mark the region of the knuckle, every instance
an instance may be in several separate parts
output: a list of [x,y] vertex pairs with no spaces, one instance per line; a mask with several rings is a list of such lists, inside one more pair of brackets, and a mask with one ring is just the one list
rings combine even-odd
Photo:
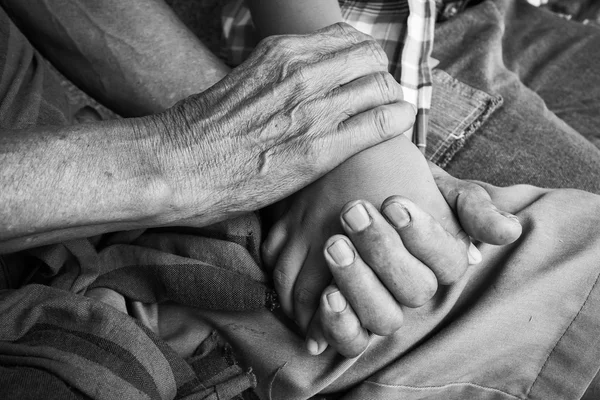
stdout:
[[464,199],[464,201],[468,203],[473,202],[478,202],[482,200],[487,200],[489,197],[487,191],[482,187],[476,184],[470,182],[466,182],[460,181],[464,186],[460,190],[461,195]]
[[370,38],[364,42],[360,45],[364,46],[377,62],[387,67],[389,62],[387,55],[381,46],[374,39]]
[[296,43],[297,39],[291,36],[285,35],[274,35],[262,39],[257,46],[257,49],[261,55],[265,60],[271,60],[275,62],[288,62],[293,54],[296,47]]
[[380,336],[387,336],[391,335],[400,329],[403,323],[403,317],[401,312],[397,313],[393,313],[389,315],[386,315],[386,318],[369,322],[364,325],[367,329],[376,334]]
[[277,47],[281,49],[291,49],[295,48],[295,43],[296,45],[297,40],[294,36],[286,35],[278,35],[274,36],[276,43]]
[[261,54],[267,55],[279,48],[278,47],[277,42],[278,44],[278,37],[276,36],[270,36],[261,40],[257,46],[257,51],[258,49]]
[[393,126],[392,122],[393,118],[389,109],[384,107],[380,107],[374,110],[374,120],[375,128],[382,138],[386,138],[391,130]]
[[309,68],[306,64],[296,65],[292,65],[291,63],[286,66],[287,73],[289,76],[290,81],[293,87],[293,91],[297,96],[305,92],[308,86],[309,78],[310,73]]
[[328,29],[333,35],[337,35],[345,37],[351,44],[359,40],[364,40],[365,35],[351,26],[347,23],[343,22],[339,22],[333,25]]
[[[332,341],[339,345],[346,346],[351,343],[358,342],[360,338],[361,332],[360,324],[352,328],[344,327],[344,329],[333,329],[329,330],[328,335]],[[325,323],[324,325],[326,328],[327,326]]]
[[373,77],[379,93],[381,97],[385,103],[389,103],[393,101],[397,98],[398,86],[395,80],[392,75],[386,72],[382,72],[373,75]]
[[370,40],[372,41],[374,40],[371,36],[364,33],[358,30],[349,24],[344,22],[339,22],[323,29],[321,33],[327,36],[340,38],[344,41],[346,45],[353,46],[359,43]]

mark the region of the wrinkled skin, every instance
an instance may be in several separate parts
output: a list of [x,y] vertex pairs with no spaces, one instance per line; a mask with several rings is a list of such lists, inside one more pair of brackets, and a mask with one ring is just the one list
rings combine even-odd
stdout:
[[[396,258],[399,240],[408,252],[419,257],[436,250],[448,248],[444,241],[452,241],[440,224],[406,197],[392,196],[383,201],[380,211],[365,200],[350,201],[341,209],[340,218],[345,235],[335,235],[329,238],[323,247],[323,253],[329,269],[335,279],[335,283],[328,286],[322,293],[316,319],[321,324],[313,324],[308,334],[309,351],[316,355],[325,350],[328,343],[341,354],[350,357],[357,356],[367,348],[369,336],[360,316],[370,311],[372,324],[380,331],[386,327],[402,326],[403,321],[401,313],[389,315],[390,300],[385,296],[386,290],[374,277],[388,265],[402,266],[402,257]],[[430,164],[434,178],[444,198],[456,214],[467,233],[476,240],[497,245],[513,243],[521,234],[522,228],[517,217],[499,209],[493,204],[494,186],[455,179],[435,165]],[[359,231],[354,230],[344,222],[343,215],[356,204],[362,204],[370,214],[370,223]],[[340,265],[329,255],[329,248],[340,240],[344,240],[353,252],[353,260],[347,265]],[[400,204],[409,214],[409,219],[398,220],[390,207],[394,203]],[[405,268],[391,268],[392,276],[387,279],[405,279]],[[479,260],[470,257],[469,261],[471,265]],[[382,258],[381,253],[390,256]],[[418,240],[406,240],[412,237]]]
[[387,72],[387,59],[383,51],[373,39],[344,24],[337,24],[310,35],[270,37],[262,41],[248,60],[208,90],[183,101],[154,120],[155,126],[162,134],[156,146],[159,155],[164,161],[164,172],[168,180],[183,183],[177,187],[175,208],[179,211],[186,211],[189,218],[198,217],[194,204],[205,204],[216,217],[210,222],[263,207],[300,189],[324,174],[357,152],[398,135],[413,124],[414,109],[402,99],[400,87]]
[[[480,261],[480,256],[470,241],[469,235],[499,244],[512,242],[520,235],[520,226],[517,221],[498,212],[484,189],[476,184],[457,180],[433,166],[434,177],[422,155],[405,138],[398,138],[370,152],[378,168],[355,168],[352,164],[360,154],[290,198],[287,210],[273,227],[263,247],[266,264],[273,268],[273,279],[284,310],[308,334],[307,347],[313,355],[322,352],[329,343],[344,355],[355,356],[367,345],[366,330],[385,336],[393,333],[403,324],[403,307],[420,307],[433,297],[439,285],[451,284],[459,280],[469,266]],[[346,240],[354,255],[361,254],[362,258],[342,268],[333,262],[330,249],[341,237],[336,235],[326,243],[324,258],[322,244],[331,236],[344,231],[357,246]],[[339,291],[328,286],[333,276],[339,289],[352,305],[350,314],[327,313],[328,295]],[[347,200],[361,196],[369,201],[360,203],[369,216],[365,219],[368,229],[354,217],[349,217]],[[405,218],[393,221],[393,204],[405,212]],[[469,229],[466,233],[459,224],[454,212]],[[376,211],[381,206],[391,225]],[[385,198],[393,193],[401,193],[404,197]],[[313,319],[315,312],[320,306],[320,315]]]

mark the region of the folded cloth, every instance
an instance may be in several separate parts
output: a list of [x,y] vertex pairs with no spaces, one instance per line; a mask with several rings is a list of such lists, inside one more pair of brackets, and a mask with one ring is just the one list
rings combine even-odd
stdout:
[[201,399],[232,399],[256,384],[253,372],[236,364],[234,351],[214,333],[206,336],[207,326],[185,316],[177,304],[199,309],[235,312],[274,308],[275,299],[259,266],[258,253],[260,233],[257,216],[250,215],[202,229],[154,230],[125,232],[39,248],[4,259],[5,271],[29,269],[32,273],[15,288],[0,289],[0,370],[0,393],[2,398],[34,398],[50,385],[53,389],[49,398],[92,398],[96,399],[132,398],[167,399],[191,397]]

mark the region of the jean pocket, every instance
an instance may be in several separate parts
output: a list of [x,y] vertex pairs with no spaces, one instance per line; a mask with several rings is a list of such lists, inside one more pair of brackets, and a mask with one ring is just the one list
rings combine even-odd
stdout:
[[504,102],[500,95],[492,95],[472,87],[454,78],[442,70],[436,69],[432,73],[433,92],[427,141],[426,158],[443,168],[451,161],[454,156],[464,145],[470,136],[474,134],[485,122],[490,115]]

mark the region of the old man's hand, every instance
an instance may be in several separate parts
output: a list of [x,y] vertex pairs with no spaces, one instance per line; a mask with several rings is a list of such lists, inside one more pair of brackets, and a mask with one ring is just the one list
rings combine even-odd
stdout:
[[[341,218],[346,235],[335,235],[328,240],[324,247],[324,254],[335,281],[323,291],[317,316],[319,323],[312,324],[307,336],[307,347],[312,354],[318,354],[325,350],[328,344],[345,357],[355,357],[365,350],[369,342],[369,332],[385,336],[392,334],[403,325],[403,308],[427,302],[435,293],[436,283],[429,272],[418,268],[420,263],[411,261],[431,259],[436,254],[443,258],[445,253],[455,247],[452,242],[458,239],[449,234],[431,217],[408,199],[393,195],[384,201],[380,212],[371,204],[362,200],[348,203],[341,211],[341,216],[357,203],[361,203],[370,215],[371,223],[362,232],[353,232]],[[438,187],[448,203],[457,215],[466,233],[473,238],[487,243],[501,245],[513,242],[520,236],[522,228],[517,218],[496,208],[487,186],[454,178],[436,166],[430,165]],[[401,218],[394,210],[395,205],[400,205],[407,213],[408,218]],[[480,256],[469,257],[471,263],[481,261]]]
[[387,71],[388,61],[384,52],[373,39],[344,24],[338,24],[309,35],[283,36],[270,37],[262,41],[248,60],[207,91],[187,99],[154,119],[152,128],[157,132],[155,149],[162,161],[166,182],[176,183],[170,188],[178,201],[172,207],[186,218],[196,218],[196,222],[208,223],[260,208],[292,194],[332,169],[357,152],[398,135],[412,127],[415,114],[413,107],[402,100],[401,88]]

